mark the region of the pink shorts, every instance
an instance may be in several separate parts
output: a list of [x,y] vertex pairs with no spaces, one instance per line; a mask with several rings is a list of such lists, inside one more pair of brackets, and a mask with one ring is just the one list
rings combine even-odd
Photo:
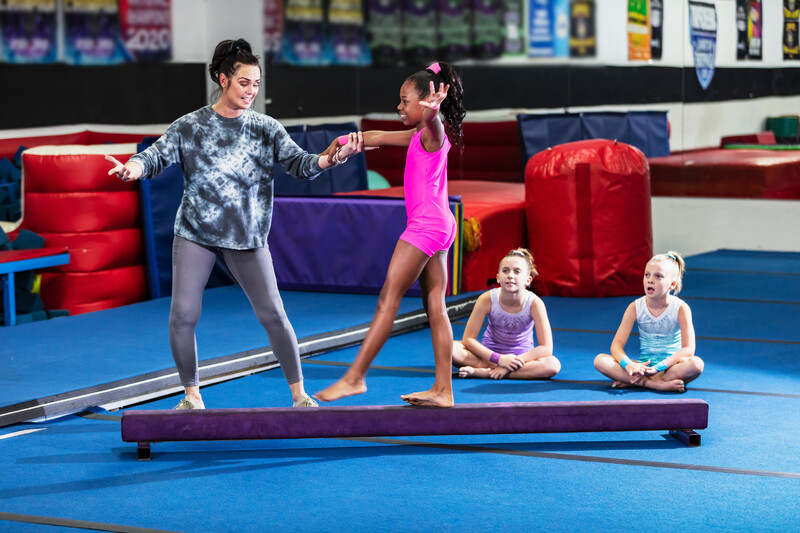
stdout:
[[410,224],[399,238],[412,245],[431,257],[440,250],[448,250],[454,241],[456,234],[456,227],[455,220],[451,218],[451,226],[447,229],[442,229],[441,227],[427,226],[420,224]]

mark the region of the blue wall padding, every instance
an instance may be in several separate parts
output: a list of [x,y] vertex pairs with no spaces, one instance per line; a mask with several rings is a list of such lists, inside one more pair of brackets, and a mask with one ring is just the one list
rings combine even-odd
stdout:
[[[173,164],[154,179],[140,181],[140,197],[149,285],[151,299],[171,295],[171,258],[174,221],[183,191],[183,175],[179,166]],[[329,195],[333,193],[367,189],[367,178],[366,163],[362,153],[344,165],[325,171],[314,180],[298,180],[286,174],[279,164],[275,165],[275,194],[296,196],[319,195]],[[299,146],[312,153],[322,153],[336,137],[357,130],[357,126],[352,123],[311,126],[294,126],[286,129]],[[220,256],[207,286],[212,287],[234,283],[234,279]],[[145,138],[136,149],[143,150],[158,138]]]
[[588,139],[605,139],[614,140],[634,146],[643,152],[646,157],[669,156],[669,137],[666,112],[656,111],[630,112],[596,112],[549,114],[538,115],[528,114],[521,114],[517,116],[522,141],[523,165],[534,155],[556,145]]
[[[345,192],[368,189],[368,183],[366,161],[362,153],[350,159],[347,164],[328,170],[313,180],[298,180],[285,173],[279,164],[275,166],[275,194],[282,196],[330,195],[339,192]],[[295,142],[301,147],[311,153],[320,153],[327,149],[333,140],[338,137],[359,130],[354,122],[336,124],[326,124],[314,126],[307,126],[303,125],[287,127],[287,131]]]
[[31,231],[26,229],[20,229],[15,239],[11,244],[13,249],[16,250],[38,249],[44,247],[45,242],[45,238]]

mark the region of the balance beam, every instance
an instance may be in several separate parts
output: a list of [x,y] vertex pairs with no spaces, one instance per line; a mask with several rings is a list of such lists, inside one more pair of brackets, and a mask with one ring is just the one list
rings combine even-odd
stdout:
[[402,406],[332,406],[305,408],[253,408],[190,410],[130,410],[123,413],[121,425],[122,441],[138,442],[138,459],[150,459],[150,443],[169,441],[323,438],[442,435],[497,434],[669,430],[671,435],[690,447],[700,445],[700,435],[691,430],[707,428],[709,404],[700,399],[676,399],[672,400],[647,400],[462,404],[449,408]]

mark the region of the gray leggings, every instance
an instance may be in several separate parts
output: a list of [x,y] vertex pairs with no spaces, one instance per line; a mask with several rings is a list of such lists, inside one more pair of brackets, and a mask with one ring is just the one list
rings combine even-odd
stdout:
[[[169,322],[170,345],[182,385],[186,387],[199,385],[198,364],[195,329],[200,317],[203,293],[216,259],[216,249],[203,246],[175,235],[173,243],[172,262],[172,297]],[[298,346],[295,333],[286,315],[278,289],[270,252],[267,246],[250,250],[220,249],[226,264],[245,293],[259,321],[266,330],[272,350],[281,366],[288,383],[292,384],[302,381]]]

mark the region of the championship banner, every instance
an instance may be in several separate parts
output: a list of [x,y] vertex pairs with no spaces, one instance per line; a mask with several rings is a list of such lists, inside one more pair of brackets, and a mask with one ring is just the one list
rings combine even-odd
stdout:
[[406,64],[417,67],[423,64],[428,64],[438,50],[437,11],[436,0],[401,0],[403,22],[402,23],[402,42],[403,54]]
[[628,56],[629,60],[641,60],[646,61],[652,59],[651,46],[649,0],[628,0],[627,20],[628,46]]
[[784,0],[784,26],[782,46],[783,50],[783,58],[786,60],[796,60],[800,59],[800,50],[798,47],[798,24],[800,17],[800,0]]
[[116,0],[64,0],[64,59],[66,63],[77,65],[103,65],[121,63],[132,59],[128,54],[124,46],[120,35],[119,16]]
[[715,54],[716,44],[717,22],[715,5],[700,2],[690,1],[689,6],[690,35],[693,51],[696,74],[699,82],[703,90],[707,90],[713,77],[715,66]]
[[762,4],[760,0],[750,0],[749,4],[748,21],[748,53],[747,55],[749,59],[762,59]]
[[281,0],[264,0],[264,11],[263,15],[264,19],[264,59],[266,64],[275,64],[281,62],[281,46],[283,34],[283,6]]
[[135,62],[150,63],[167,61],[171,59],[171,15],[170,0],[119,0],[120,18],[120,32],[126,49]]
[[505,0],[471,0],[472,12],[471,48],[473,57],[479,59],[493,59],[498,57],[502,54],[504,47],[503,6]]
[[595,14],[595,5],[594,0],[573,0],[570,7],[570,57],[594,57],[596,53]]
[[57,30],[57,19],[56,0],[6,0],[0,3],[0,61],[15,63],[52,63],[58,59]]
[[747,58],[748,38],[747,23],[748,17],[747,13],[748,9],[749,0],[736,0],[736,22],[737,44],[736,50],[738,60],[743,60]]
[[650,27],[651,35],[650,39],[651,47],[651,57],[656,60],[661,59],[662,55],[663,39],[663,0],[650,0]]
[[361,0],[331,0],[328,9],[328,41],[326,53],[330,56],[330,63],[340,65],[352,65],[365,66],[371,64],[370,50],[366,38],[363,9]]
[[365,0],[367,15],[367,33],[373,64],[380,66],[393,66],[401,63],[402,50],[400,45],[402,33],[402,17],[401,0]]
[[322,0],[285,0],[283,46],[282,55],[285,62],[291,65],[306,66],[320,66],[326,64],[324,35],[325,25]]
[[503,56],[508,57],[525,56],[526,52],[526,47],[524,13],[524,5],[523,0],[501,0],[500,4],[503,23]]
[[555,57],[569,57],[569,2],[565,0],[529,0],[528,41],[528,48],[527,55],[532,58]]
[[436,56],[447,62],[451,62],[471,57],[471,38],[470,34],[471,0],[438,0],[439,10],[439,52]]

